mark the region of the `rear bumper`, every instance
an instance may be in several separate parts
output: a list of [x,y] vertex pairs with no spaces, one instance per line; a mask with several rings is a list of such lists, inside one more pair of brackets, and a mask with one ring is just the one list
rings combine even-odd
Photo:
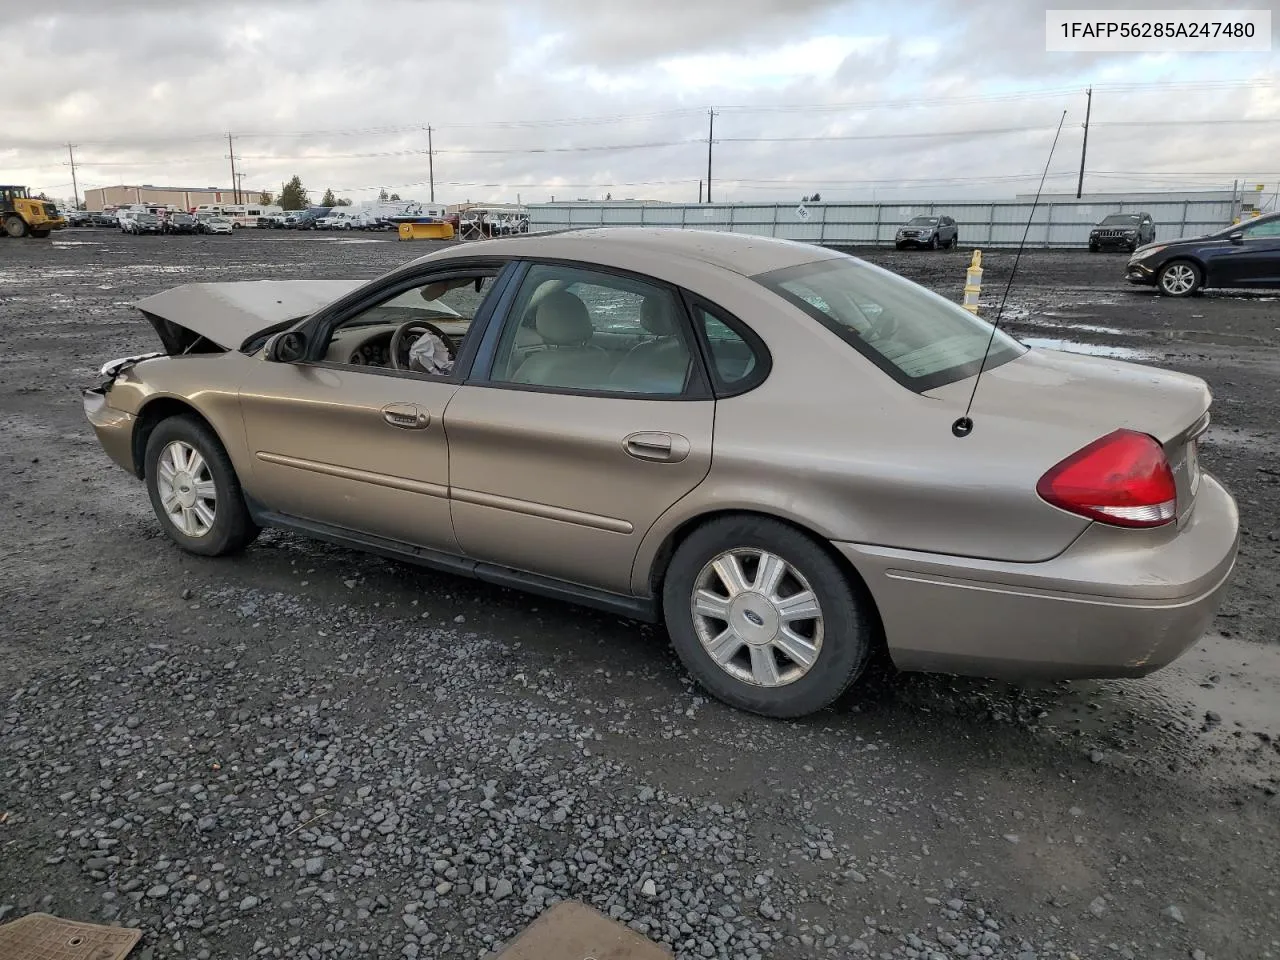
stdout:
[[122,468],[136,476],[137,471],[133,456],[132,443],[136,419],[133,415],[114,409],[107,404],[105,392],[100,388],[92,388],[82,391],[83,408],[87,419],[93,427],[100,443],[107,455]]
[[1235,564],[1239,532],[1237,506],[1225,489],[1206,473],[1193,512],[1180,529],[1160,532],[1163,539],[1151,540],[1152,531],[1126,531],[1094,524],[1059,557],[1040,563],[1014,563],[942,556],[845,543],[834,544],[862,575],[877,604],[891,655],[898,668],[1010,679],[1059,679],[1142,676],[1169,664],[1202,636],[1217,612]]

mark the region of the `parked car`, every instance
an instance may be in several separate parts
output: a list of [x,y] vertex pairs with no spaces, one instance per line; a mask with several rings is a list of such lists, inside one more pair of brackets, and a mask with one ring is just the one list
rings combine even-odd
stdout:
[[286,228],[300,230],[312,230],[317,228],[317,221],[329,214],[332,208],[326,207],[313,207],[303,211],[299,212],[292,216],[292,225],[286,220]]
[[1119,213],[1109,215],[1091,229],[1089,236],[1089,250],[1094,253],[1105,247],[1114,247],[1134,251],[1140,246],[1154,242],[1155,238],[1155,229],[1153,220],[1150,213]]
[[89,226],[91,223],[92,215],[88,211],[80,210],[66,210],[64,213],[68,226],[74,227]]
[[1228,226],[1204,236],[1180,239],[1141,247],[1131,255],[1126,268],[1126,279],[1133,284],[1157,287],[1162,294],[1175,297],[1191,296],[1206,288],[1242,288],[1271,289],[1280,288],[1280,212]]
[[198,232],[199,221],[192,215],[179,212],[170,215],[164,222],[164,232],[168,234],[193,234]]
[[97,227],[118,227],[120,222],[116,213],[103,211],[91,212],[90,219],[90,225]]
[[209,235],[223,234],[228,235],[233,234],[235,227],[233,221],[224,217],[216,216],[199,219],[197,232]]
[[121,221],[121,231],[134,235],[151,234],[159,234],[163,232],[162,219],[153,213],[133,213]]
[[936,216],[916,216],[900,227],[895,236],[895,247],[900,251],[909,246],[936,249],[940,248],[951,249],[958,243],[958,227],[953,218],[943,215]]
[[[1237,556],[1238,516],[1232,496],[1198,464],[1197,441],[1208,422],[1211,393],[1201,378],[1142,365],[1029,347],[924,287],[844,253],[800,243],[710,230],[604,228],[492,240],[443,249],[372,280],[184,284],[139,301],[165,351],[106,363],[102,385],[84,392],[84,409],[109,457],[145,482],[162,531],[184,551],[213,557],[243,550],[267,525],[664,624],[683,662],[708,691],[733,705],[771,716],[802,716],[830,704],[854,682],[881,643],[900,668],[1016,678],[1144,675],[1174,660],[1199,638],[1218,608]],[[952,436],[982,367],[969,434]]]
[[286,213],[272,213],[262,215],[258,219],[256,225],[258,229],[279,229],[283,227]]

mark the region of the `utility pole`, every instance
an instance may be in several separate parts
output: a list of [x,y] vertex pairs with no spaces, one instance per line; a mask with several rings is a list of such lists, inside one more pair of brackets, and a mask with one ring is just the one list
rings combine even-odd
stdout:
[[712,150],[714,127],[714,118],[716,114],[713,108],[709,110],[709,127],[707,147],[707,167],[706,190],[706,203],[711,204],[712,162]]
[[74,145],[68,142],[67,146],[69,155],[71,172],[73,183],[73,194],[75,201],[75,209],[79,211],[80,205],[74,155],[73,151]]
[[431,124],[426,124],[426,174],[430,180],[431,184],[431,202],[435,203],[435,149],[431,144]]
[[236,173],[233,142],[232,134],[229,132],[227,136],[228,138],[231,178],[233,190],[233,203],[239,204],[240,200]]
[[700,205],[703,201],[703,187],[704,181],[700,179],[698,185],[698,202]]
[[237,180],[236,184],[237,192],[237,202],[240,203],[244,202],[243,198],[245,194],[243,190],[243,180],[247,174],[239,171],[236,175]]
[[1091,86],[1087,91],[1087,97],[1086,114],[1079,175],[1076,198],[1080,199],[1082,195],[1083,181],[1087,149],[1087,144],[1091,106]]

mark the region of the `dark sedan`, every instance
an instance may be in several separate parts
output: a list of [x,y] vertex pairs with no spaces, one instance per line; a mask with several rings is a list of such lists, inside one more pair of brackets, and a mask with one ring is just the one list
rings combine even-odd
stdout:
[[164,232],[170,234],[194,234],[198,232],[198,221],[194,216],[184,213],[174,213],[164,221]]
[[1134,284],[1157,287],[1162,294],[1175,297],[1189,296],[1207,288],[1280,288],[1280,212],[1228,226],[1207,235],[1141,247],[1129,258],[1125,279]]

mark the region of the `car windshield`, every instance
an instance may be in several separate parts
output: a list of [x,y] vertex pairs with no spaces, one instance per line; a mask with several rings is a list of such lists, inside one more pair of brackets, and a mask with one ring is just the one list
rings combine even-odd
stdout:
[[990,344],[986,368],[992,368],[1026,352],[1022,344],[945,298],[884,269],[851,257],[836,257],[758,275],[754,279],[808,313],[908,388],[921,392],[975,375]]
[[1138,224],[1142,217],[1138,214],[1113,214],[1108,216],[1102,221],[1102,225],[1129,225]]
[[928,226],[935,225],[939,222],[937,217],[926,217],[922,216],[913,218],[908,223],[908,225],[917,226]]

